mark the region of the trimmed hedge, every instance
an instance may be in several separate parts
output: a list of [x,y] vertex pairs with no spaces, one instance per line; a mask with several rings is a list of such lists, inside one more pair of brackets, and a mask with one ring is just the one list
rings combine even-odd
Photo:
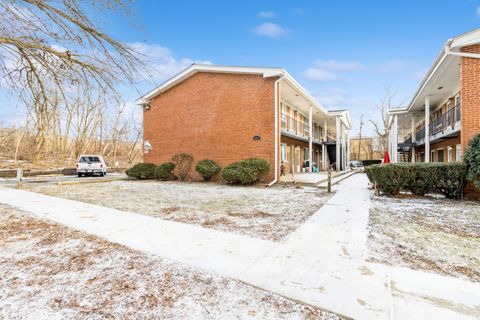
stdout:
[[448,198],[457,199],[462,198],[466,180],[466,166],[461,163],[395,163],[397,164],[377,165],[372,165],[364,169],[371,183],[375,183],[377,187],[383,194],[391,196],[399,194],[402,191],[408,191],[415,195],[422,196],[429,193],[438,192],[444,195]]
[[236,162],[235,162],[224,168],[221,173],[223,179],[226,183],[233,184],[254,184],[260,180],[261,176],[269,172],[270,168],[270,164],[264,159],[252,158]]
[[463,158],[464,162],[467,167],[467,179],[473,182],[477,189],[480,189],[480,134],[476,135],[469,143],[466,150]]
[[206,159],[198,162],[196,166],[195,165],[195,170],[203,177],[204,181],[208,181],[214,176],[221,170],[221,167],[215,162],[212,160]]
[[158,166],[155,170],[155,178],[159,180],[163,180],[165,181],[169,180],[173,180],[176,178],[175,177],[172,173],[175,167],[175,164],[171,162],[167,162]]
[[153,179],[155,178],[155,173],[156,165],[152,163],[138,163],[132,167],[127,170],[126,171],[127,176],[133,178],[142,180]]

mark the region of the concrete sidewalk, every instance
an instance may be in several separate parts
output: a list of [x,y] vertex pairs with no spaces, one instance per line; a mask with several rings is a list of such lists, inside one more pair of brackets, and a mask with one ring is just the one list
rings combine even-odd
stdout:
[[142,251],[219,273],[318,307],[357,319],[478,319],[480,315],[480,284],[403,268],[395,268],[365,262],[362,257],[365,247],[370,200],[370,193],[365,176],[356,174],[336,186],[337,193],[301,227],[293,233],[282,243],[277,243],[164,220],[89,204],[12,189],[0,189],[0,202],[17,207],[34,214]]

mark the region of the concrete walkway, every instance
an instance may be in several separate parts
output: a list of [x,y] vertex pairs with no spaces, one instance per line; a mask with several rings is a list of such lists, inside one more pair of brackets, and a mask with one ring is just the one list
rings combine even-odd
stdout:
[[480,284],[403,268],[395,268],[364,262],[362,255],[365,249],[367,225],[370,201],[370,196],[365,175],[354,175],[336,186],[337,193],[300,228],[293,233],[282,244],[164,220],[89,204],[12,189],[0,189],[0,202],[14,206],[34,214],[142,251],[219,273],[315,306],[357,319],[480,319]]

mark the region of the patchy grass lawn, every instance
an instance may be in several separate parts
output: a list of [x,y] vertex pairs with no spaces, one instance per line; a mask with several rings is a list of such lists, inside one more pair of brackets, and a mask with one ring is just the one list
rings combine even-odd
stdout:
[[0,205],[0,319],[7,319],[206,319],[342,319],[336,315],[305,305],[294,302],[234,280],[217,276],[211,273],[195,270],[186,266],[158,259],[106,241],[93,236],[33,217],[5,205]]
[[196,183],[141,181],[117,181],[108,183],[84,184],[63,186],[51,185],[37,186],[32,190],[37,192],[100,205],[126,211],[134,212],[174,221],[188,223],[263,239],[277,241],[282,239],[298,227],[310,216],[320,208],[330,196],[323,190],[312,188],[272,187],[274,188],[256,187],[229,186],[212,183]]
[[375,197],[372,202],[369,220],[368,257],[370,261],[432,271],[445,275],[462,278],[473,281],[480,282],[480,207],[479,203],[441,199],[409,198],[397,198]]

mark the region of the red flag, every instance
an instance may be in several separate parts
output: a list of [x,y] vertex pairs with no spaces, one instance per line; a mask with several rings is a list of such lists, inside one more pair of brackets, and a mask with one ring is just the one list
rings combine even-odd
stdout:
[[386,151],[384,156],[384,160],[383,163],[386,164],[390,163],[390,159],[388,151]]

